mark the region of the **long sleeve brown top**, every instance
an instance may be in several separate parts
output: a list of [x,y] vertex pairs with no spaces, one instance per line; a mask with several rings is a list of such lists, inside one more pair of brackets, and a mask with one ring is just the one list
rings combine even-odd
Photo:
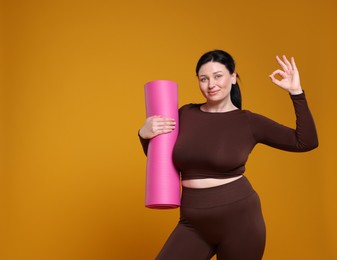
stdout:
[[[249,155],[256,144],[261,143],[282,150],[296,152],[303,152],[311,150],[318,146],[318,140],[315,125],[306,100],[304,93],[297,95],[290,95],[295,109],[296,119],[296,129],[289,128],[261,115],[245,110],[236,110],[220,113],[213,113],[205,112],[200,109],[201,104],[191,104],[185,105],[179,109],[179,134],[173,152],[173,160],[176,167],[180,170],[182,179],[225,178],[229,178],[243,174],[245,170],[245,165]],[[149,140],[140,138],[145,153],[146,153]]]

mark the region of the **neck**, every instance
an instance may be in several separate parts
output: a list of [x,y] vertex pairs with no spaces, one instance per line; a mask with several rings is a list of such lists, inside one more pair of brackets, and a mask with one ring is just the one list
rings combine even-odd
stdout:
[[208,101],[203,105],[202,106],[202,110],[206,112],[226,112],[238,109],[238,108],[234,106],[232,102],[224,103],[226,104],[221,103],[217,104],[218,103],[213,103]]

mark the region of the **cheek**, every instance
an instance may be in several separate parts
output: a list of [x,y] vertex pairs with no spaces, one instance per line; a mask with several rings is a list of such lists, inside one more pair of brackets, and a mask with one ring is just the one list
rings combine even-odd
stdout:
[[222,84],[222,87],[223,85],[226,89],[230,89],[232,85],[233,84],[231,79],[226,79],[228,80],[224,80]]
[[200,83],[199,82],[199,87],[202,92],[206,91],[207,87],[206,84]]
[[222,85],[222,88],[225,95],[226,93],[226,95],[230,93],[232,86],[232,84],[231,80],[226,80],[228,81],[224,81]]

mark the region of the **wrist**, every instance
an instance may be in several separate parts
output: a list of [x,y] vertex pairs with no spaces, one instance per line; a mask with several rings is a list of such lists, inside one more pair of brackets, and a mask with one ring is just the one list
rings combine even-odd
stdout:
[[292,95],[298,95],[303,93],[303,92],[302,88],[298,88],[300,89],[293,90],[289,90],[289,93]]
[[143,138],[141,139],[147,139],[143,137],[145,136],[142,135],[142,129],[143,128],[139,129],[138,133],[139,137]]
[[139,128],[138,134],[140,138],[145,139],[151,139],[145,135],[144,136],[143,129],[142,127],[140,130]]

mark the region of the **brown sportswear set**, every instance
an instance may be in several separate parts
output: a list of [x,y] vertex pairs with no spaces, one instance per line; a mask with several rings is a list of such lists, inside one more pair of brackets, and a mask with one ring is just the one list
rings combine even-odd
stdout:
[[[256,144],[261,143],[282,150],[296,152],[303,152],[311,150],[318,146],[318,140],[315,125],[304,94],[290,95],[295,109],[296,119],[296,129],[289,128],[261,115],[253,113],[247,110],[236,110],[220,113],[211,113],[205,112],[200,109],[201,104],[188,104],[179,109],[179,134],[173,152],[173,162],[180,171],[182,180],[210,178],[228,178],[242,175],[245,170],[245,164],[250,153]],[[234,182],[216,187],[201,189],[195,189],[183,187],[180,221],[156,259],[185,260],[209,259],[216,253],[217,259],[240,260],[257,260],[262,258],[265,242],[265,228],[258,196],[244,176]],[[140,138],[145,154],[150,140]]]

